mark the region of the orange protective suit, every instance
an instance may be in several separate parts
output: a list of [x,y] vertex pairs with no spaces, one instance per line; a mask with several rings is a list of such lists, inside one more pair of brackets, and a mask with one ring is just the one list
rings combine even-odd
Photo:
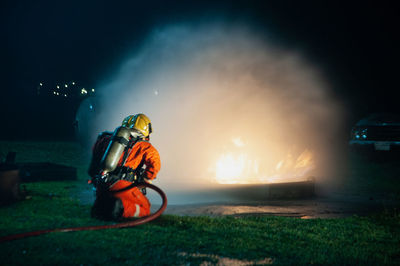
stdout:
[[[151,180],[155,179],[160,169],[161,165],[159,153],[152,145],[152,144],[146,141],[138,141],[132,148],[126,160],[125,166],[134,169],[144,164],[145,168],[144,174],[147,179]],[[134,188],[114,194],[114,197],[119,198],[122,202],[124,209],[122,216],[125,218],[146,216],[150,214],[150,209],[151,205],[147,198],[141,193],[140,189],[134,186]],[[112,136],[109,134],[105,134],[98,139],[93,148],[93,160],[97,156],[97,160],[101,159],[107,148]],[[110,191],[117,191],[131,184],[131,182],[124,180],[119,180],[110,187]],[[121,164],[124,156],[122,155],[119,163]]]
[[[125,166],[135,169],[143,163],[146,167],[144,174],[147,179],[152,180],[154,179],[159,171],[161,166],[160,157],[158,151],[148,142],[142,141],[138,141],[133,147],[126,161]],[[120,164],[123,162],[121,157]]]
[[[141,191],[136,187],[131,188],[131,189],[113,194],[117,198],[121,199],[124,209],[122,216],[125,218],[135,217],[139,217],[148,216],[150,213],[151,204]],[[124,180],[119,180],[114,184],[110,187],[110,191],[116,191],[124,188],[130,185],[131,182]]]

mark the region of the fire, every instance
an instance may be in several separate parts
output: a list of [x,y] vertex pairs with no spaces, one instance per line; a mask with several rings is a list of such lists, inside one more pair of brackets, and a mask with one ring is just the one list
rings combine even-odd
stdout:
[[[227,184],[236,184],[244,182],[247,183],[253,183],[250,179],[251,176],[258,176],[258,161],[249,159],[246,154],[240,154],[236,156],[231,153],[221,155],[221,156],[217,162],[216,167],[216,178],[218,183]],[[243,180],[243,176],[247,176],[246,182]]]
[[264,168],[261,172],[260,165],[263,158],[255,159],[251,158],[251,156],[243,151],[245,144],[240,138],[233,138],[232,141],[236,147],[240,147],[241,150],[237,152],[228,152],[220,155],[215,165],[215,180],[221,184],[260,184],[302,181],[307,180],[309,172],[315,168],[314,157],[313,153],[307,149],[302,152],[297,158],[290,153],[287,154],[286,158],[278,161],[275,165],[275,167],[268,172]]
[[275,168],[275,173],[268,178],[269,183],[284,182],[288,182],[303,181],[308,179],[307,175],[311,170],[315,169],[314,154],[310,150],[306,149],[295,159],[291,154],[288,154],[286,159],[279,161]]

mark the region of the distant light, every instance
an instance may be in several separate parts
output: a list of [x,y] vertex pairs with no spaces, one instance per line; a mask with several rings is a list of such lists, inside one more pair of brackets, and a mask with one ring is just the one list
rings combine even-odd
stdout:
[[56,93],[57,92],[53,91],[53,94],[56,95]]
[[67,94],[64,94],[64,97],[67,97]]
[[68,86],[66,83],[65,85],[66,89]]
[[41,86],[43,86],[43,84],[41,83],[38,84]]
[[58,90],[60,87],[59,85],[56,86]]
[[75,82],[72,82],[72,85],[75,85]]
[[58,95],[59,95],[58,91],[57,94]]
[[81,94],[87,94],[87,90],[84,88],[81,89]]
[[91,105],[88,107],[91,109],[93,109],[93,106]]
[[93,92],[95,92],[95,89],[90,90]]

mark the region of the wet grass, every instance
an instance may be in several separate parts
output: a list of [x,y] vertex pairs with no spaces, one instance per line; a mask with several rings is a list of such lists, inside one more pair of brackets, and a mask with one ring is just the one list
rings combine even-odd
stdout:
[[[150,223],[133,228],[63,233],[54,233],[0,244],[1,250],[1,265],[100,265],[162,265],[180,265],[184,264],[197,265],[206,262],[210,264],[224,263],[235,264],[243,263],[288,265],[325,264],[350,265],[400,265],[400,214],[393,210],[377,215],[365,217],[356,216],[340,219],[320,219],[304,220],[296,218],[261,216],[263,217],[184,217],[165,215]],[[48,161],[78,167],[80,174],[77,181],[43,182],[24,184],[31,198],[0,209],[0,236],[42,229],[107,224],[103,222],[90,218],[90,206],[81,204],[73,195],[76,190],[85,184],[85,160],[79,157],[81,152],[79,146],[73,143],[52,143],[50,147],[41,143],[0,143],[0,155],[5,156],[10,147],[17,152],[17,161]]]
[[[294,264],[298,265],[311,264],[353,264],[371,265],[396,264],[400,263],[400,216],[395,214],[384,214],[379,216],[367,217],[353,217],[342,219],[320,219],[306,220],[282,217],[227,217],[216,218],[204,217],[183,217],[166,215],[148,224],[132,228],[64,233],[56,233],[18,240],[1,244],[2,261],[4,265],[26,264],[33,265],[44,264],[57,265],[74,264],[95,265],[99,264],[112,265],[126,264],[139,265],[167,264],[171,265],[191,263],[195,265],[205,261],[216,264],[220,258],[229,258],[239,261],[261,261],[268,259],[278,265]],[[35,192],[30,199],[5,208],[0,209],[0,232],[2,236],[14,233],[51,228],[81,226],[105,223],[89,218],[89,207],[80,205],[78,201],[69,197],[68,188],[71,184],[63,183],[35,184],[29,185],[29,189]],[[52,194],[48,193],[51,188]]]

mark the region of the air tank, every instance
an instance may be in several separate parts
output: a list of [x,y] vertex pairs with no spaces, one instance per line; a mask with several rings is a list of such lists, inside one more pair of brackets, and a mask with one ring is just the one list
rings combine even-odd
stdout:
[[121,157],[125,149],[129,142],[131,130],[123,126],[117,128],[114,132],[111,142],[109,144],[100,164],[102,170],[104,174],[114,171],[117,167]]

